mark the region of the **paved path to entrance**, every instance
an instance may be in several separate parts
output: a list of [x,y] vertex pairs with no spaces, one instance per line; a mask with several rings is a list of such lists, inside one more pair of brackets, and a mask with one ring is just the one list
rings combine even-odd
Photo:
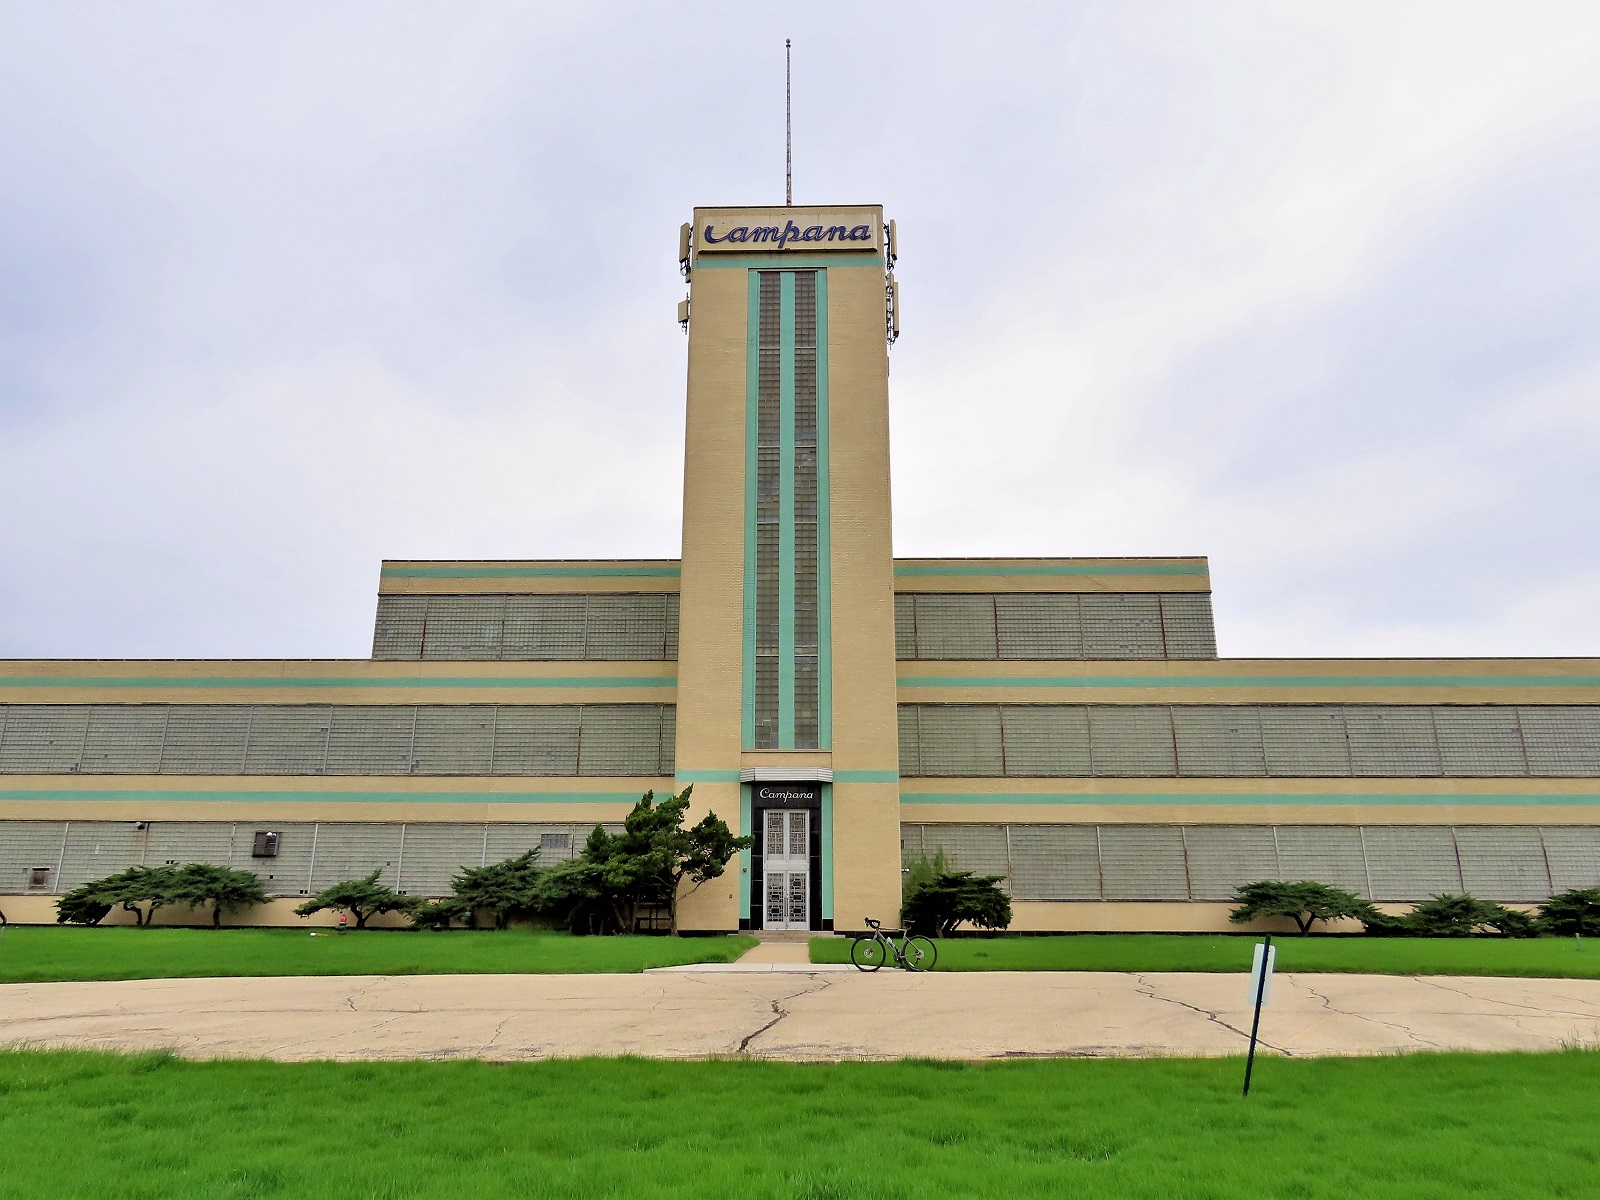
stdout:
[[[172,1048],[187,1057],[266,1057],[280,1060],[450,1058],[513,1060],[625,1054],[677,1059],[739,1054],[785,1060],[878,1059],[917,1056],[970,1059],[1047,1056],[1210,1056],[1242,1053],[1248,1031],[1245,976],[1212,974],[1004,973],[865,974],[772,966],[743,972],[731,963],[717,971],[676,970],[632,975],[505,975],[161,980],[0,985],[0,1043],[132,1049]],[[1376,1054],[1415,1050],[1553,1050],[1572,1043],[1600,1044],[1600,981],[1279,974],[1261,1029],[1266,1046],[1294,1056]]]

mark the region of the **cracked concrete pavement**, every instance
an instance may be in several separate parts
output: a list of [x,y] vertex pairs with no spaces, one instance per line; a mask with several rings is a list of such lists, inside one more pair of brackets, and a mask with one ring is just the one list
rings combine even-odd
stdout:
[[[802,967],[783,973],[673,971],[638,975],[513,975],[182,979],[0,985],[0,1043],[134,1050],[169,1048],[191,1058],[260,1057],[282,1060],[478,1058],[509,1061],[592,1055],[679,1058],[737,1056],[781,1060],[887,1059],[908,1056],[970,1059],[1063,1056],[1211,1056],[1243,1053],[1250,1024],[1243,975],[1156,973],[812,973]],[[1260,1029],[1264,1049],[1292,1056],[1384,1054],[1412,1050],[1551,1050],[1574,1044],[1600,1045],[1600,980],[1279,974]]]

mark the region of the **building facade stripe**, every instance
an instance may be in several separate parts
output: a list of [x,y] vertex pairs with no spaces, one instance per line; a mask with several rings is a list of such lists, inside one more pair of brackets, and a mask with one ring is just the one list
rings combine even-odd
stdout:
[[1054,806],[1261,806],[1265,805],[1414,806],[1600,806],[1600,794],[1569,793],[1499,794],[1463,793],[1216,793],[1204,792],[1162,793],[1053,793],[1031,792],[993,793],[947,793],[906,791],[902,795],[903,804],[990,805],[1002,804]]
[[1150,564],[1106,563],[1096,564],[1062,563],[973,564],[969,563],[931,564],[896,564],[892,570],[898,578],[953,576],[1127,576],[1151,575],[1172,576],[1208,575],[1208,565],[1203,562],[1192,563],[1156,563]]
[[385,578],[495,579],[504,578],[679,578],[681,573],[679,566],[649,566],[605,565],[599,566],[451,567],[383,567],[380,575]]
[[794,271],[780,272],[779,345],[779,616],[777,672],[778,680],[778,749],[792,749],[795,745],[795,648],[796,565],[795,560],[795,469],[796,439],[795,353],[796,281]]
[[0,677],[0,693],[11,688],[68,690],[138,688],[161,689],[365,689],[452,688],[502,689],[543,688],[581,689],[586,688],[622,688],[645,689],[676,688],[677,676],[496,676],[290,677],[121,677],[114,676]]
[[[832,707],[832,641],[830,452],[829,433],[829,402],[828,305],[827,272],[819,269],[816,273],[816,346],[817,464],[818,630],[817,661],[818,749],[831,749]],[[825,893],[826,915],[831,917],[831,885]],[[824,840],[825,855],[830,854],[829,842]]]
[[1314,688],[1396,688],[1457,687],[1470,688],[1559,687],[1600,687],[1600,676],[1527,675],[1485,676],[1434,675],[1378,676],[1355,675],[1335,676],[1275,675],[1213,676],[1176,675],[1168,676],[1041,676],[1021,675],[941,676],[901,675],[896,682],[900,688],[1214,688],[1291,687]]

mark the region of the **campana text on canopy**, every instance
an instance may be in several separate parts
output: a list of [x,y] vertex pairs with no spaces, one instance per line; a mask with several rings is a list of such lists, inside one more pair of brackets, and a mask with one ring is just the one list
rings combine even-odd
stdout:
[[849,227],[838,225],[826,227],[815,225],[802,229],[789,221],[782,230],[775,226],[753,227],[735,226],[722,236],[715,235],[713,225],[707,224],[704,230],[704,239],[711,244],[754,242],[775,242],[781,250],[790,241],[805,242],[871,241],[873,236],[871,226],[864,224]]

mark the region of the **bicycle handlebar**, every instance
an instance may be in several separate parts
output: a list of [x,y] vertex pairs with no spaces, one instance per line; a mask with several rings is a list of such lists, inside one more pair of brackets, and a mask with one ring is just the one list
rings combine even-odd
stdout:
[[864,918],[864,919],[867,926],[875,930],[881,929],[881,922],[869,917]]

